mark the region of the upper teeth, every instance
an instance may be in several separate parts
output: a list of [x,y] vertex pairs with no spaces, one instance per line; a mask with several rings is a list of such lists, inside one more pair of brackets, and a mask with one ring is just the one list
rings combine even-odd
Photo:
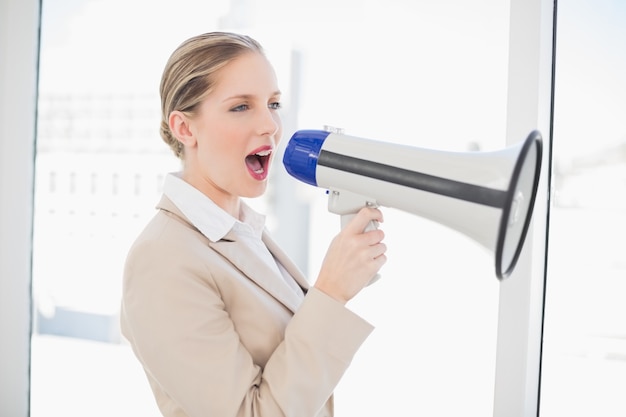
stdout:
[[267,156],[272,152],[269,150],[264,150],[266,151],[261,151],[256,153],[255,155],[260,156]]

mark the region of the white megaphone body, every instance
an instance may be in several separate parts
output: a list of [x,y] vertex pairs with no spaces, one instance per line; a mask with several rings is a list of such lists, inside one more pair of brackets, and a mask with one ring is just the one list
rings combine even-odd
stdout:
[[522,248],[529,225],[536,195],[541,167],[542,139],[538,131],[531,132],[523,142],[499,151],[485,152],[454,152],[433,150],[366,139],[326,130],[300,130],[294,134],[287,145],[282,162],[290,175],[306,183],[329,190],[328,211],[341,215],[343,223],[365,205],[392,207],[432,220],[465,234],[491,251],[495,256],[495,274],[501,280],[508,277],[514,268]]

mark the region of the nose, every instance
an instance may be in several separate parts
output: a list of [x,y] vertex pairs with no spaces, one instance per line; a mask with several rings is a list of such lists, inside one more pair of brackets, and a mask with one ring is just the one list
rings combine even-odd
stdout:
[[262,135],[266,135],[273,136],[277,134],[281,128],[282,124],[279,114],[274,110],[268,109],[264,109],[261,113],[259,123],[259,133]]

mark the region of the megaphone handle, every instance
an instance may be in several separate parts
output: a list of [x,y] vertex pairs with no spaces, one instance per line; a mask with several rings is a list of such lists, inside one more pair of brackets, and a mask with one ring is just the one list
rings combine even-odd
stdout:
[[[342,229],[349,223],[356,214],[357,213],[347,214],[340,215],[340,221]],[[366,227],[365,226],[364,232],[370,231],[378,228],[378,221],[370,221]],[[374,275],[367,285],[368,286],[379,280],[381,276],[378,272],[376,275]]]
[[[352,214],[346,214],[340,215],[341,226],[342,230],[356,215],[356,212]],[[376,221],[370,221],[366,227],[365,226],[364,232],[374,230],[378,228],[378,222]]]

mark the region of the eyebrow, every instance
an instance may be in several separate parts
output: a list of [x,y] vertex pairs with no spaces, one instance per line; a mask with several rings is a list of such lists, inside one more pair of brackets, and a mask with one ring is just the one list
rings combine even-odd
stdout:
[[[237,95],[230,96],[223,100],[224,102],[236,99],[249,99],[254,98],[254,95],[250,94],[235,94]],[[272,97],[279,96],[277,95],[282,95],[282,91],[278,90],[274,92],[273,92],[271,96]]]

